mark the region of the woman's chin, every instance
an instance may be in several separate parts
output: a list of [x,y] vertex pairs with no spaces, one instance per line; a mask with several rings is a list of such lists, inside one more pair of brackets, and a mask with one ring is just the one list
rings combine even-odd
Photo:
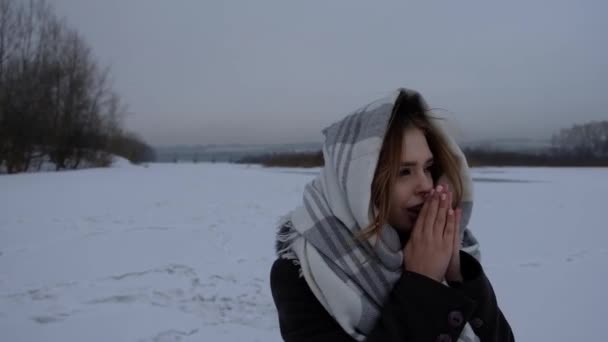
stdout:
[[403,223],[394,225],[392,226],[400,233],[410,233],[412,229],[412,225],[408,222],[407,223]]
[[394,220],[393,222],[389,221],[389,224],[399,233],[405,233],[409,234],[411,232],[413,225],[412,221],[409,217],[405,216],[401,216],[399,220]]

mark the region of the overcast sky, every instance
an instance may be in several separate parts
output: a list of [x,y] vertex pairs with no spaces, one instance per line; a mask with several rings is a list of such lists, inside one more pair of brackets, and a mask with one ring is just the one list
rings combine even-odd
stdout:
[[277,143],[319,141],[321,129],[364,104],[402,85],[419,90],[432,106],[446,109],[438,113],[456,122],[465,140],[493,138],[548,137],[557,129],[577,123],[608,118],[608,2],[577,0],[456,1],[284,0],[48,0],[70,25],[81,32],[102,64],[110,66],[115,87],[129,107],[128,126],[154,145],[226,143]]

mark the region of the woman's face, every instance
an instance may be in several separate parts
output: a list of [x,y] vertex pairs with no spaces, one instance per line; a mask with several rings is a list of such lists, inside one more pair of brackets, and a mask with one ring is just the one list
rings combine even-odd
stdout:
[[433,163],[433,156],[429,147],[424,132],[417,128],[407,128],[404,133],[402,144],[401,163],[398,175],[394,185],[391,189],[391,199],[392,207],[390,210],[388,223],[397,229],[406,232],[410,230],[413,226],[427,194],[434,186],[430,170]]

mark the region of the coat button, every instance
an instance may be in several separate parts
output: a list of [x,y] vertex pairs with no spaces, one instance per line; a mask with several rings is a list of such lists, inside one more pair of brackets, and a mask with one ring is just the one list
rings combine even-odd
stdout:
[[459,311],[453,311],[449,313],[448,318],[448,319],[450,326],[455,327],[460,327],[464,320],[463,314]]
[[478,329],[482,327],[483,325],[483,321],[479,318],[473,318],[470,322],[473,328]]
[[452,339],[450,335],[444,334],[442,334],[437,337],[436,342],[452,342]]

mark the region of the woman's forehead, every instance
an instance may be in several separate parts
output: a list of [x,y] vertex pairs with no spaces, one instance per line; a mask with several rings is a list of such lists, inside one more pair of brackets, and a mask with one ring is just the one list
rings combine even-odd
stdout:
[[405,129],[401,156],[402,163],[423,164],[433,157],[433,155],[430,149],[426,138],[423,131],[416,128]]

